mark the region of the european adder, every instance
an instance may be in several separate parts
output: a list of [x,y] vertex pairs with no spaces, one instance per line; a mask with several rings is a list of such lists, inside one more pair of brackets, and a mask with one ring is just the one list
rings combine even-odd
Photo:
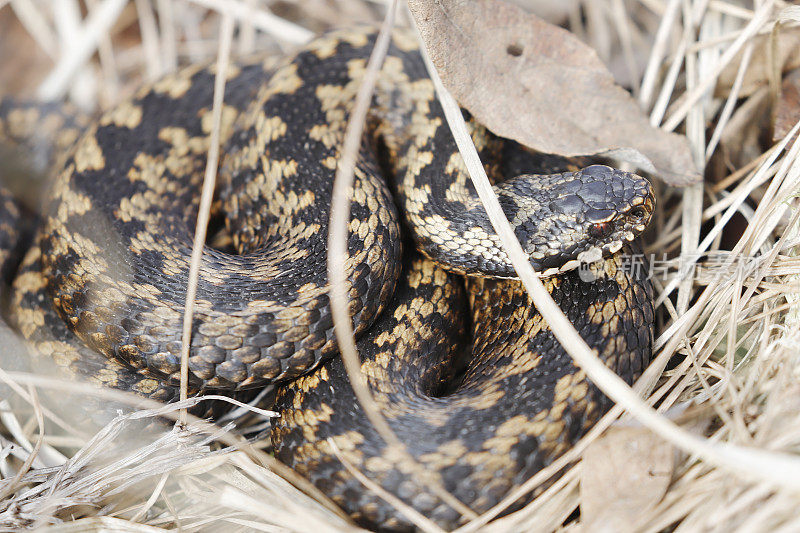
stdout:
[[[356,170],[348,231],[350,303],[363,369],[378,405],[409,453],[454,496],[477,513],[485,511],[568,448],[609,408],[609,401],[574,366],[524,292],[513,271],[467,177],[412,36],[397,30],[379,80]],[[280,64],[253,61],[230,67],[222,117],[224,147],[216,212],[232,242],[232,249],[204,248],[189,357],[193,389],[239,390],[280,383],[272,438],[277,457],[306,476],[362,524],[393,530],[411,529],[409,521],[347,474],[329,446],[330,438],[354,467],[444,527],[455,527],[464,517],[440,500],[381,439],[365,419],[338,358],[327,295],[326,246],[331,188],[345,126],[375,37],[368,29],[326,34]],[[9,319],[39,353],[75,376],[167,401],[174,399],[179,369],[181,327],[192,238],[210,133],[214,68],[193,67],[148,86],[89,125],[74,145],[81,119],[55,119],[60,160],[36,236],[14,278]],[[533,153],[472,123],[475,140],[504,210],[535,267],[547,275],[547,288],[584,338],[607,365],[631,383],[651,359],[653,315],[652,290],[642,269],[628,268],[632,242],[646,228],[655,203],[646,179],[596,164],[579,170],[574,160]],[[24,143],[37,134],[39,108],[6,102],[0,109],[0,137]],[[0,244],[13,248],[13,225],[0,225]],[[14,218],[11,198],[1,215]],[[581,260],[603,258],[577,270]]]

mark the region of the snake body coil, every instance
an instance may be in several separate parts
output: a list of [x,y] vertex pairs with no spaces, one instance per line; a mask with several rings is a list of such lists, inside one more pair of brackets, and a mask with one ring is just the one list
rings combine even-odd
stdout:
[[[383,68],[356,170],[348,234],[350,302],[364,372],[379,407],[415,462],[431,473],[435,482],[476,513],[485,511],[572,445],[608,407],[608,401],[573,365],[516,281],[511,267],[465,173],[412,37],[398,30]],[[242,389],[279,382],[278,419],[272,436],[278,458],[302,472],[361,523],[402,531],[412,525],[347,473],[329,443],[369,477],[446,528],[458,524],[464,516],[434,493],[381,439],[362,414],[336,352],[327,295],[326,254],[330,195],[347,119],[375,37],[370,31],[347,31],[322,37],[276,68],[255,62],[230,68],[227,78],[222,136],[224,144],[218,212],[232,238],[235,254],[206,246],[203,253],[190,352],[191,385],[197,389]],[[103,116],[80,138],[58,173],[41,228],[14,281],[12,321],[35,348],[75,374],[163,400],[173,400],[179,371],[181,328],[192,238],[211,125],[212,69],[191,68],[154,84]],[[605,363],[631,383],[649,361],[652,344],[652,291],[641,269],[627,269],[624,254],[649,221],[655,199],[646,179],[598,165],[578,170],[568,160],[531,153],[474,125],[473,134],[505,213],[535,267],[547,274],[550,293]],[[586,257],[605,259],[578,272],[575,268]],[[14,122],[10,112],[0,113],[0,132]],[[410,234],[403,253],[401,226]]]

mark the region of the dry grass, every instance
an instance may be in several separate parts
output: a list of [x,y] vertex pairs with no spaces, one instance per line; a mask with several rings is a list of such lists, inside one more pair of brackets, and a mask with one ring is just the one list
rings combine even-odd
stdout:
[[[657,126],[685,132],[706,178],[704,185],[682,191],[659,186],[660,208],[648,237],[648,253],[655,254],[659,317],[656,360],[634,389],[656,410],[648,410],[623,389],[617,406],[559,465],[579,458],[582,450],[628,409],[638,420],[677,446],[678,458],[667,493],[651,507],[641,510],[630,525],[631,531],[795,531],[800,529],[800,466],[800,314],[797,307],[800,267],[793,250],[800,240],[796,195],[800,187],[799,147],[792,132],[772,145],[763,141],[770,133],[769,111],[778,97],[782,57],[779,44],[796,34],[797,9],[773,0],[743,5],[733,0],[588,0],[584,2],[526,2],[543,7],[563,6],[563,19],[570,29],[596,48],[618,78],[628,85]],[[36,375],[3,371],[0,377],[7,386],[0,412],[0,530],[31,525],[61,530],[109,529],[151,531],[164,528],[284,531],[353,531],[325,498],[292,476],[261,450],[265,416],[231,417],[228,425],[215,427],[190,418],[182,431],[159,428],[150,422],[166,412],[176,418],[179,406],[159,407],[113,391],[98,391]],[[0,0],[0,83],[45,97],[66,96],[85,108],[106,107],[142,83],[188,62],[218,57],[221,21],[232,19],[238,31],[232,43],[233,55],[262,49],[281,53],[327,28],[383,19],[386,3],[367,0],[296,0],[276,2],[249,0],[65,0],[46,2]],[[523,510],[481,527],[491,532],[542,531],[582,528],[580,519],[561,525],[580,503],[580,462]],[[38,398],[54,391],[97,396],[139,407],[134,414],[121,415],[96,434],[53,414]],[[9,370],[16,352],[13,335],[2,331],[2,368]],[[5,66],[10,53],[22,55],[27,68]],[[531,481],[537,484],[559,469],[557,464]],[[477,530],[480,520],[462,530]]]

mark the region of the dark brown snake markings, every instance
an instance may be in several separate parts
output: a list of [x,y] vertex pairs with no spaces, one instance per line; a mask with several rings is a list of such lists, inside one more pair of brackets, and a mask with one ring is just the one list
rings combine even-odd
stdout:
[[[467,178],[412,37],[397,31],[380,77],[353,187],[347,272],[362,369],[389,424],[419,464],[436,475],[443,487],[476,513],[484,512],[571,446],[609,408],[609,402],[571,362],[516,280],[509,264]],[[349,110],[375,36],[367,31],[348,31],[322,37],[275,69],[256,62],[230,68],[223,113],[224,152],[218,209],[233,240],[234,254],[207,247],[203,255],[190,358],[193,387],[237,390],[280,381],[272,440],[279,459],[309,478],[360,523],[394,531],[412,528],[405,518],[350,476],[331,452],[329,438],[360,471],[447,529],[465,520],[430,491],[376,433],[362,413],[336,352],[327,297],[325,255],[331,186]],[[68,153],[68,132],[55,142],[62,157],[40,230],[14,278],[9,318],[37,352],[84,379],[168,401],[175,398],[181,325],[192,235],[210,130],[214,69],[191,68],[154,84],[98,119]],[[655,202],[648,182],[636,176],[596,165],[578,172],[571,161],[528,151],[473,124],[473,136],[491,177],[504,180],[494,188],[521,242],[538,270],[560,274],[545,279],[548,289],[584,338],[610,368],[632,383],[651,358],[653,320],[652,290],[641,269],[623,268],[632,240],[645,229]],[[0,137],[19,141],[35,134],[35,108],[6,104],[0,108]],[[601,254],[606,258],[591,267],[595,281],[581,281],[576,259]],[[0,246],[13,248],[13,226],[0,221]],[[3,216],[13,221],[16,207],[3,195]]]

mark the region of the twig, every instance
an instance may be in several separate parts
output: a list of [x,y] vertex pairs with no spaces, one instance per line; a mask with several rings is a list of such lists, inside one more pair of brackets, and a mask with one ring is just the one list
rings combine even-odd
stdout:
[[313,36],[313,32],[272,14],[264,8],[258,9],[253,9],[248,5],[237,0],[190,0],[194,3],[227,15],[234,18],[238,21],[247,21],[257,28],[291,44],[303,44],[309,41]]
[[16,490],[20,480],[30,469],[33,462],[37,457],[42,445],[44,437],[44,421],[37,394],[33,386],[29,385],[29,393],[33,401],[34,410],[39,430],[35,443],[33,448],[16,474],[0,491],[0,502]]
[[37,96],[43,100],[55,100],[64,95],[73,77],[78,70],[91,56],[95,52],[98,42],[103,34],[107,33],[119,16],[128,0],[105,0],[99,7],[91,12],[80,33],[80,37],[74,45],[72,53],[61,57],[58,63],[37,90]]
[[[98,56],[102,72],[103,88],[105,95],[105,99],[112,101],[116,98],[120,91],[120,83],[112,40],[110,34],[106,33],[99,38],[98,47]],[[87,8],[91,11],[96,10],[100,0],[87,0]]]
[[[131,392],[93,386],[80,382],[58,379],[21,372],[7,372],[8,377],[17,383],[26,384],[45,389],[84,394],[104,400],[128,406],[140,410],[122,416],[126,418],[137,419],[162,417],[177,421],[181,419],[180,411],[202,402],[202,397],[191,398],[186,401],[165,405],[157,401],[143,397]],[[320,490],[270,455],[255,448],[243,438],[226,430],[220,433],[220,428],[187,412],[187,422],[205,433],[215,435],[215,439],[231,447],[240,450],[289,481],[304,492],[311,495],[324,506],[337,514],[342,514],[337,506],[326,497]]]
[[658,75],[668,42],[670,31],[672,30],[677,18],[678,9],[680,5],[680,0],[669,0],[666,10],[662,18],[657,31],[654,44],[651,50],[649,59],[642,80],[639,97],[640,104],[645,107],[649,106],[652,95],[656,85],[657,74]]
[[163,491],[165,485],[169,477],[169,473],[163,473],[147,501],[143,504],[141,508],[130,520],[130,522],[139,522],[153,506]]
[[715,127],[707,146],[705,155],[707,162],[716,149],[725,127],[730,119],[741,89],[744,81],[744,76],[750,63],[750,58],[753,54],[753,44],[749,43],[745,49],[742,57],[742,61],[739,65],[733,85],[717,122],[717,126]]
[[757,31],[766,21],[772,10],[772,2],[768,1],[762,4],[754,17],[741,32],[737,38],[720,58],[713,71],[702,79],[692,91],[684,95],[680,104],[664,123],[663,128],[668,131],[673,131],[685,118],[688,112],[695,104],[716,82],[719,75],[728,63],[733,59],[740,49]]
[[177,39],[175,23],[174,8],[173,0],[157,0],[157,7],[159,18],[159,25],[161,36],[160,42],[162,51],[161,55],[162,65],[162,69],[166,72],[172,72],[178,67],[177,46],[178,39]]
[[135,0],[135,4],[138,15],[138,20],[145,63],[145,69],[148,81],[153,81],[159,78],[163,74],[163,70],[161,62],[162,53],[160,43],[155,17],[150,0]]
[[53,36],[53,31],[39,10],[31,0],[11,0],[10,4],[19,20],[31,36],[45,53],[54,60],[58,58],[58,48],[57,43]]
[[[188,277],[185,310],[183,320],[181,361],[180,400],[186,400],[188,393],[189,371],[188,367],[192,328],[192,319],[200,268],[216,181],[216,175],[220,149],[220,133],[222,109],[225,85],[230,55],[230,50],[234,27],[234,20],[226,14],[221,19],[219,48],[216,69],[212,113],[212,129],[209,142],[209,148],[195,231]],[[180,422],[185,424],[186,414],[184,409],[181,414]]]

